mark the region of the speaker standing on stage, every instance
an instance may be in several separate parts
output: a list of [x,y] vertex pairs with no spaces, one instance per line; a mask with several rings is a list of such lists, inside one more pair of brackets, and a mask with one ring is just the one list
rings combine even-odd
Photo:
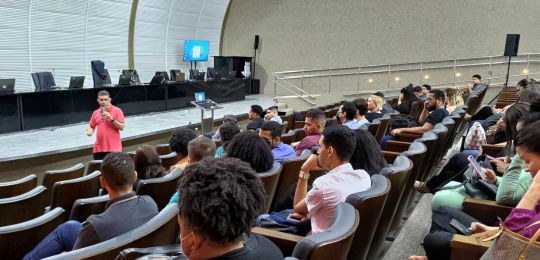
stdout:
[[86,133],[88,136],[92,136],[97,126],[98,130],[96,137],[96,140],[93,149],[93,156],[95,160],[102,160],[108,152],[122,152],[122,146],[120,136],[120,130],[124,130],[124,115],[121,109],[112,105],[110,95],[108,91],[103,90],[98,93],[98,101],[100,108],[96,109],[93,113],[89,123],[89,126]]

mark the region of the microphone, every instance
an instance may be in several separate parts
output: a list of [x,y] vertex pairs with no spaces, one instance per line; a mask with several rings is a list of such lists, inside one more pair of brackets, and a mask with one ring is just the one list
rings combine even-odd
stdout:
[[101,121],[104,122],[105,120],[104,111],[105,113],[106,109],[103,105],[101,108],[101,113],[102,111],[101,116]]

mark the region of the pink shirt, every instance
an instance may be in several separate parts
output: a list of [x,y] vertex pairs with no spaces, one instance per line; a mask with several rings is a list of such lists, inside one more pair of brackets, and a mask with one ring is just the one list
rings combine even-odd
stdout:
[[311,217],[311,232],[314,233],[325,231],[330,225],[335,211],[335,207],[340,203],[345,201],[348,195],[367,190],[371,187],[371,180],[369,174],[363,170],[354,170],[350,163],[346,163],[333,169],[326,174],[316,179],[313,183],[313,187],[308,193],[305,199],[309,214],[307,215]]
[[314,145],[315,146],[319,145],[319,141],[321,137],[321,134],[319,133],[314,133],[316,134],[309,135],[303,138],[295,148],[296,155],[299,156],[302,154],[303,150],[307,149],[311,149]]
[[[89,125],[92,128],[97,129],[96,140],[93,149],[93,153],[104,152],[122,152],[122,147],[119,129],[109,120],[106,118],[102,120],[102,114],[101,107],[94,111],[90,120]],[[114,119],[121,123],[125,122],[124,121],[124,115],[121,109],[110,104],[108,111]]]

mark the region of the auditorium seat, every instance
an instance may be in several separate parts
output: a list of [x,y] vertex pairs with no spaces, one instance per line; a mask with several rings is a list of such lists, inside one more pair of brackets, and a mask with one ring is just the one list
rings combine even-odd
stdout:
[[23,222],[39,216],[43,214],[45,205],[47,200],[44,186],[39,186],[27,192],[17,196],[8,198],[0,199],[0,211],[1,215],[0,220],[0,226],[10,225]]
[[387,177],[390,181],[390,190],[387,196],[386,202],[383,209],[369,250],[368,259],[378,259],[382,257],[380,254],[382,247],[391,224],[394,217],[401,218],[401,216],[395,216],[399,204],[403,202],[402,197],[410,176],[411,171],[413,167],[413,162],[407,157],[403,155],[399,155],[394,161],[392,165],[387,168],[391,171]]
[[170,144],[158,144],[155,146],[156,152],[157,150],[158,155],[165,155],[171,153],[172,151],[169,145]]
[[294,124],[294,129],[297,129],[304,128],[305,122],[306,121],[295,121]]
[[93,173],[95,171],[100,171],[101,163],[102,165],[102,160],[92,160],[88,163],[87,172],[86,170],[86,175]]
[[347,197],[346,202],[352,205],[357,209],[360,214],[361,219],[351,246],[347,259],[351,260],[356,259],[366,259],[370,245],[383,210],[390,188],[390,182],[384,175],[376,174],[371,177],[372,183],[371,188],[363,192],[352,194]]
[[282,164],[280,163],[274,162],[273,167],[268,171],[260,173],[257,173],[263,183],[266,194],[266,200],[264,209],[264,213],[267,213],[269,211],[278,183],[280,176],[280,175],[282,168]]
[[411,106],[411,107],[409,115],[415,119],[418,120],[422,111],[424,107],[424,103],[422,102],[420,102],[414,101]]
[[104,195],[96,197],[77,199],[72,206],[70,215],[69,220],[76,220],[80,222],[84,222],[90,215],[101,214],[105,209],[106,204],[109,199],[109,195]]
[[367,129],[375,138],[377,134],[377,132],[381,124],[380,120],[378,119],[376,119],[368,125]]
[[101,186],[99,180],[101,173],[97,171],[90,174],[79,178],[57,182],[53,185],[52,197],[50,205],[50,208],[53,209],[57,207],[65,208],[69,216],[71,210],[74,203],[77,199],[94,197],[98,195],[99,190]]
[[164,208],[168,203],[171,197],[177,189],[177,184],[182,172],[179,168],[177,168],[165,176],[149,179],[140,179],[137,185],[136,192],[139,195],[148,195],[153,198],[157,205],[160,210]]
[[360,218],[357,210],[349,204],[345,203],[341,203],[337,205],[330,227],[326,231],[304,237],[289,234],[269,229],[254,227],[251,232],[267,237],[279,246],[285,256],[292,255],[293,258],[287,258],[285,259],[315,260],[332,259],[341,260],[345,260],[350,249],[354,236],[358,229]]
[[147,247],[173,244],[177,240],[179,230],[177,221],[178,205],[172,204],[166,207],[157,215],[146,223],[135,229],[113,238],[94,245],[64,253],[44,259],[52,260],[67,259],[94,259],[98,260],[105,259],[115,259],[119,252],[125,248],[138,247]]
[[296,182],[298,181],[298,176],[300,169],[302,165],[307,159],[310,156],[311,152],[310,150],[304,150],[300,156],[284,159],[282,162],[282,168],[281,172],[276,189],[274,197],[272,201],[271,207],[271,211],[276,211],[277,202],[278,203],[285,201],[289,194],[290,187]]
[[34,248],[41,240],[59,225],[66,221],[67,217],[67,214],[63,208],[56,208],[36,218],[14,225],[0,227],[0,249],[2,252],[2,259],[22,259],[24,255]]
[[485,144],[481,146],[482,154],[487,155],[489,155],[496,158],[500,156],[505,147],[500,146],[491,144]]
[[375,136],[375,139],[379,142],[381,141],[383,137],[386,133],[390,123],[390,119],[391,119],[390,115],[385,115],[381,118],[379,118],[380,122],[380,125]]
[[[425,160],[426,154],[428,151],[423,139],[417,139],[415,142],[411,143],[408,150],[402,153],[402,155],[407,157],[408,159],[412,161],[413,165],[411,172],[405,184],[403,194],[397,207],[395,211],[393,219],[391,225],[389,229],[390,233],[392,233],[391,237],[394,238],[398,230],[403,214],[408,207],[410,199],[413,193],[413,188],[414,184],[417,179],[418,175],[423,171]],[[435,136],[432,132],[431,137]]]
[[20,195],[31,190],[37,186],[37,176],[34,174],[32,174],[27,176],[13,181],[7,182],[0,182],[0,199],[5,198],[16,196]]
[[296,142],[296,138],[295,140],[296,135],[296,131],[292,130],[291,129],[288,133],[284,134],[281,135],[281,141],[286,144],[290,144],[289,145],[294,142]]
[[306,137],[306,133],[305,129],[301,128],[299,128],[294,130],[295,132],[295,139],[296,141],[300,141]]
[[287,121],[282,121],[281,125],[282,129],[282,133],[287,133],[288,129],[289,122]]
[[80,163],[66,169],[58,170],[50,170],[46,171],[44,175],[43,174],[42,185],[47,188],[46,193],[46,199],[50,201],[53,186],[56,182],[66,180],[82,177],[84,173],[84,164]]
[[161,161],[161,165],[167,170],[172,166],[174,165],[180,160],[176,152],[171,152],[171,153],[164,155],[160,155],[159,157]]

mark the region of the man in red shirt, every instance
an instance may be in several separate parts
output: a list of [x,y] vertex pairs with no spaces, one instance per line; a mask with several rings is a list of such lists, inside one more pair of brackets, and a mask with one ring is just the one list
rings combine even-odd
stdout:
[[92,136],[97,126],[99,128],[97,132],[96,139],[93,149],[93,156],[95,160],[102,160],[105,156],[107,154],[111,152],[122,152],[122,146],[120,136],[120,130],[124,130],[124,115],[121,109],[112,105],[110,95],[108,91],[103,90],[98,93],[98,102],[101,107],[94,111],[90,120],[88,128],[86,132],[87,136]]

